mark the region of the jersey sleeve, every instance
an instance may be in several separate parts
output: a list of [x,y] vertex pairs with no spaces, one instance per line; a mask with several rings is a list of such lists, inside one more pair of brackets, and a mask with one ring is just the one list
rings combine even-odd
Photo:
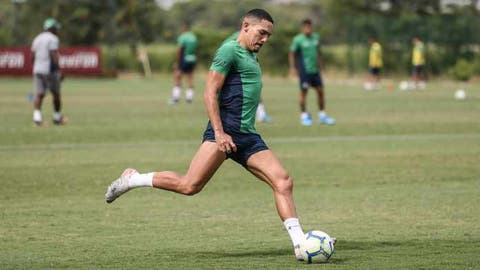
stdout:
[[48,50],[50,51],[54,50],[58,50],[59,48],[59,39],[55,37],[56,38],[53,38],[49,41],[48,46]]
[[299,47],[299,43],[298,40],[299,40],[296,36],[292,41],[291,45],[290,46],[290,52],[295,52],[297,51]]
[[217,51],[210,67],[210,70],[226,75],[229,72],[234,61],[234,48],[231,44],[227,43],[227,44],[222,45]]
[[179,46],[183,46],[184,44],[183,45],[184,42],[183,35],[179,35],[181,36],[178,36],[177,41],[177,45]]

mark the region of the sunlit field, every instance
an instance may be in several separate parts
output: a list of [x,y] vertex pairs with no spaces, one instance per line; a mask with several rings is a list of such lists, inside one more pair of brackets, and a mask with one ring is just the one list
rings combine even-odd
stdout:
[[[27,98],[32,86],[31,79],[0,79],[0,269],[476,269],[480,263],[480,86],[478,82],[465,85],[445,80],[431,80],[424,91],[399,91],[397,82],[386,81],[382,91],[364,91],[361,80],[343,80],[325,76],[329,114],[337,120],[336,126],[315,125],[308,127],[300,126],[297,100],[297,81],[288,79],[265,78],[263,95],[267,111],[273,118],[273,123],[259,123],[256,127],[295,180],[294,194],[303,230],[322,230],[337,238],[336,252],[328,263],[321,265],[307,265],[295,261],[289,238],[276,213],[271,190],[234,162],[227,160],[202,192],[192,197],[186,197],[168,192],[150,189],[135,189],[109,205],[103,200],[106,187],[128,166],[143,172],[169,170],[184,172],[200,143],[207,120],[201,98],[205,74],[199,71],[196,83],[196,98],[193,104],[167,105],[172,83],[171,77],[161,76],[150,79],[131,77],[114,80],[67,78],[63,85],[64,114],[70,119],[66,126],[54,126],[51,122],[52,104],[48,95],[43,110],[46,126],[34,127],[31,120],[32,104]],[[467,100],[454,100],[454,91],[459,88],[467,90]],[[308,105],[310,112],[316,114],[315,97],[311,91]]]

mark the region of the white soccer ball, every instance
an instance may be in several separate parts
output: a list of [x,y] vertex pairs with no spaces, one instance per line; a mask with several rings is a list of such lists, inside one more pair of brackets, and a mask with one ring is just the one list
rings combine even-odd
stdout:
[[316,231],[311,231],[305,234],[305,238],[301,244],[301,253],[305,262],[310,264],[311,263],[322,263],[327,262],[334,252],[334,244],[330,236],[326,233],[322,231],[314,230]]
[[459,89],[455,92],[454,97],[457,100],[464,100],[466,97],[466,93],[463,89]]
[[402,90],[408,90],[409,88],[409,83],[406,81],[401,81],[399,85],[399,89]]
[[373,90],[374,86],[373,85],[371,82],[365,82],[364,85],[364,90],[370,91],[368,90]]

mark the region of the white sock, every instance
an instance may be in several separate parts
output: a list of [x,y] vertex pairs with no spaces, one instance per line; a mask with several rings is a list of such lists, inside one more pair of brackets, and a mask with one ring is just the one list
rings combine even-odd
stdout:
[[256,114],[256,118],[259,120],[261,120],[265,117],[266,113],[265,110],[263,103],[259,103],[259,104],[257,108]]
[[180,98],[181,92],[181,88],[177,86],[175,86],[172,91],[172,98],[175,100],[179,100]]
[[302,120],[305,119],[309,118],[309,116],[308,112],[302,112],[301,114],[301,118]]
[[412,81],[408,83],[408,90],[414,90],[416,87],[416,83],[413,81]]
[[189,101],[193,100],[194,92],[192,88],[187,88],[189,89],[186,89],[185,97],[187,101]]
[[53,116],[53,120],[56,121],[60,121],[62,116],[60,112],[54,112]]
[[420,89],[425,89],[426,85],[425,81],[420,81],[418,85]]
[[34,110],[33,115],[33,121],[38,122],[42,122],[42,115],[40,110]]
[[319,112],[318,115],[320,117],[325,117],[327,115],[325,111],[323,110]]
[[303,241],[304,237],[304,233],[299,222],[298,218],[289,218],[284,221],[284,225],[291,239],[292,243],[294,247],[301,243]]
[[131,176],[128,182],[128,186],[131,188],[142,187],[151,187],[153,186],[153,182],[152,184],[154,174],[152,171],[151,173],[139,174],[141,173],[136,173]]

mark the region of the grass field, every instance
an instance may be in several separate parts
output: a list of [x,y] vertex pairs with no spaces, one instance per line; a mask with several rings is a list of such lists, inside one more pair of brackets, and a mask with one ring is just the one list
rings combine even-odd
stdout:
[[[296,203],[304,230],[320,229],[339,239],[335,254],[329,263],[321,265],[305,265],[295,261],[289,239],[275,211],[271,191],[235,163],[227,161],[201,193],[191,198],[152,189],[134,190],[111,205],[104,203],[105,187],[127,167],[131,166],[143,172],[168,169],[184,172],[200,142],[206,119],[199,90],[194,104],[165,105],[171,89],[170,76],[146,80],[135,78],[113,80],[67,79],[63,86],[65,112],[70,121],[65,127],[33,127],[31,121],[31,105],[26,98],[32,84],[30,79],[0,79],[0,269],[478,269],[480,262],[480,84],[474,83],[467,87],[468,100],[461,102],[453,100],[453,91],[460,86],[448,81],[431,81],[425,91],[366,91],[351,83],[327,78],[329,111],[337,120],[337,126],[300,127],[298,117],[296,81],[267,78],[264,82],[264,101],[275,122],[268,124],[259,124],[257,128],[294,178]],[[51,118],[51,101],[49,96],[43,109],[46,120]],[[197,89],[203,88],[203,75],[198,74]],[[314,98],[310,95],[309,108],[314,112]]]

